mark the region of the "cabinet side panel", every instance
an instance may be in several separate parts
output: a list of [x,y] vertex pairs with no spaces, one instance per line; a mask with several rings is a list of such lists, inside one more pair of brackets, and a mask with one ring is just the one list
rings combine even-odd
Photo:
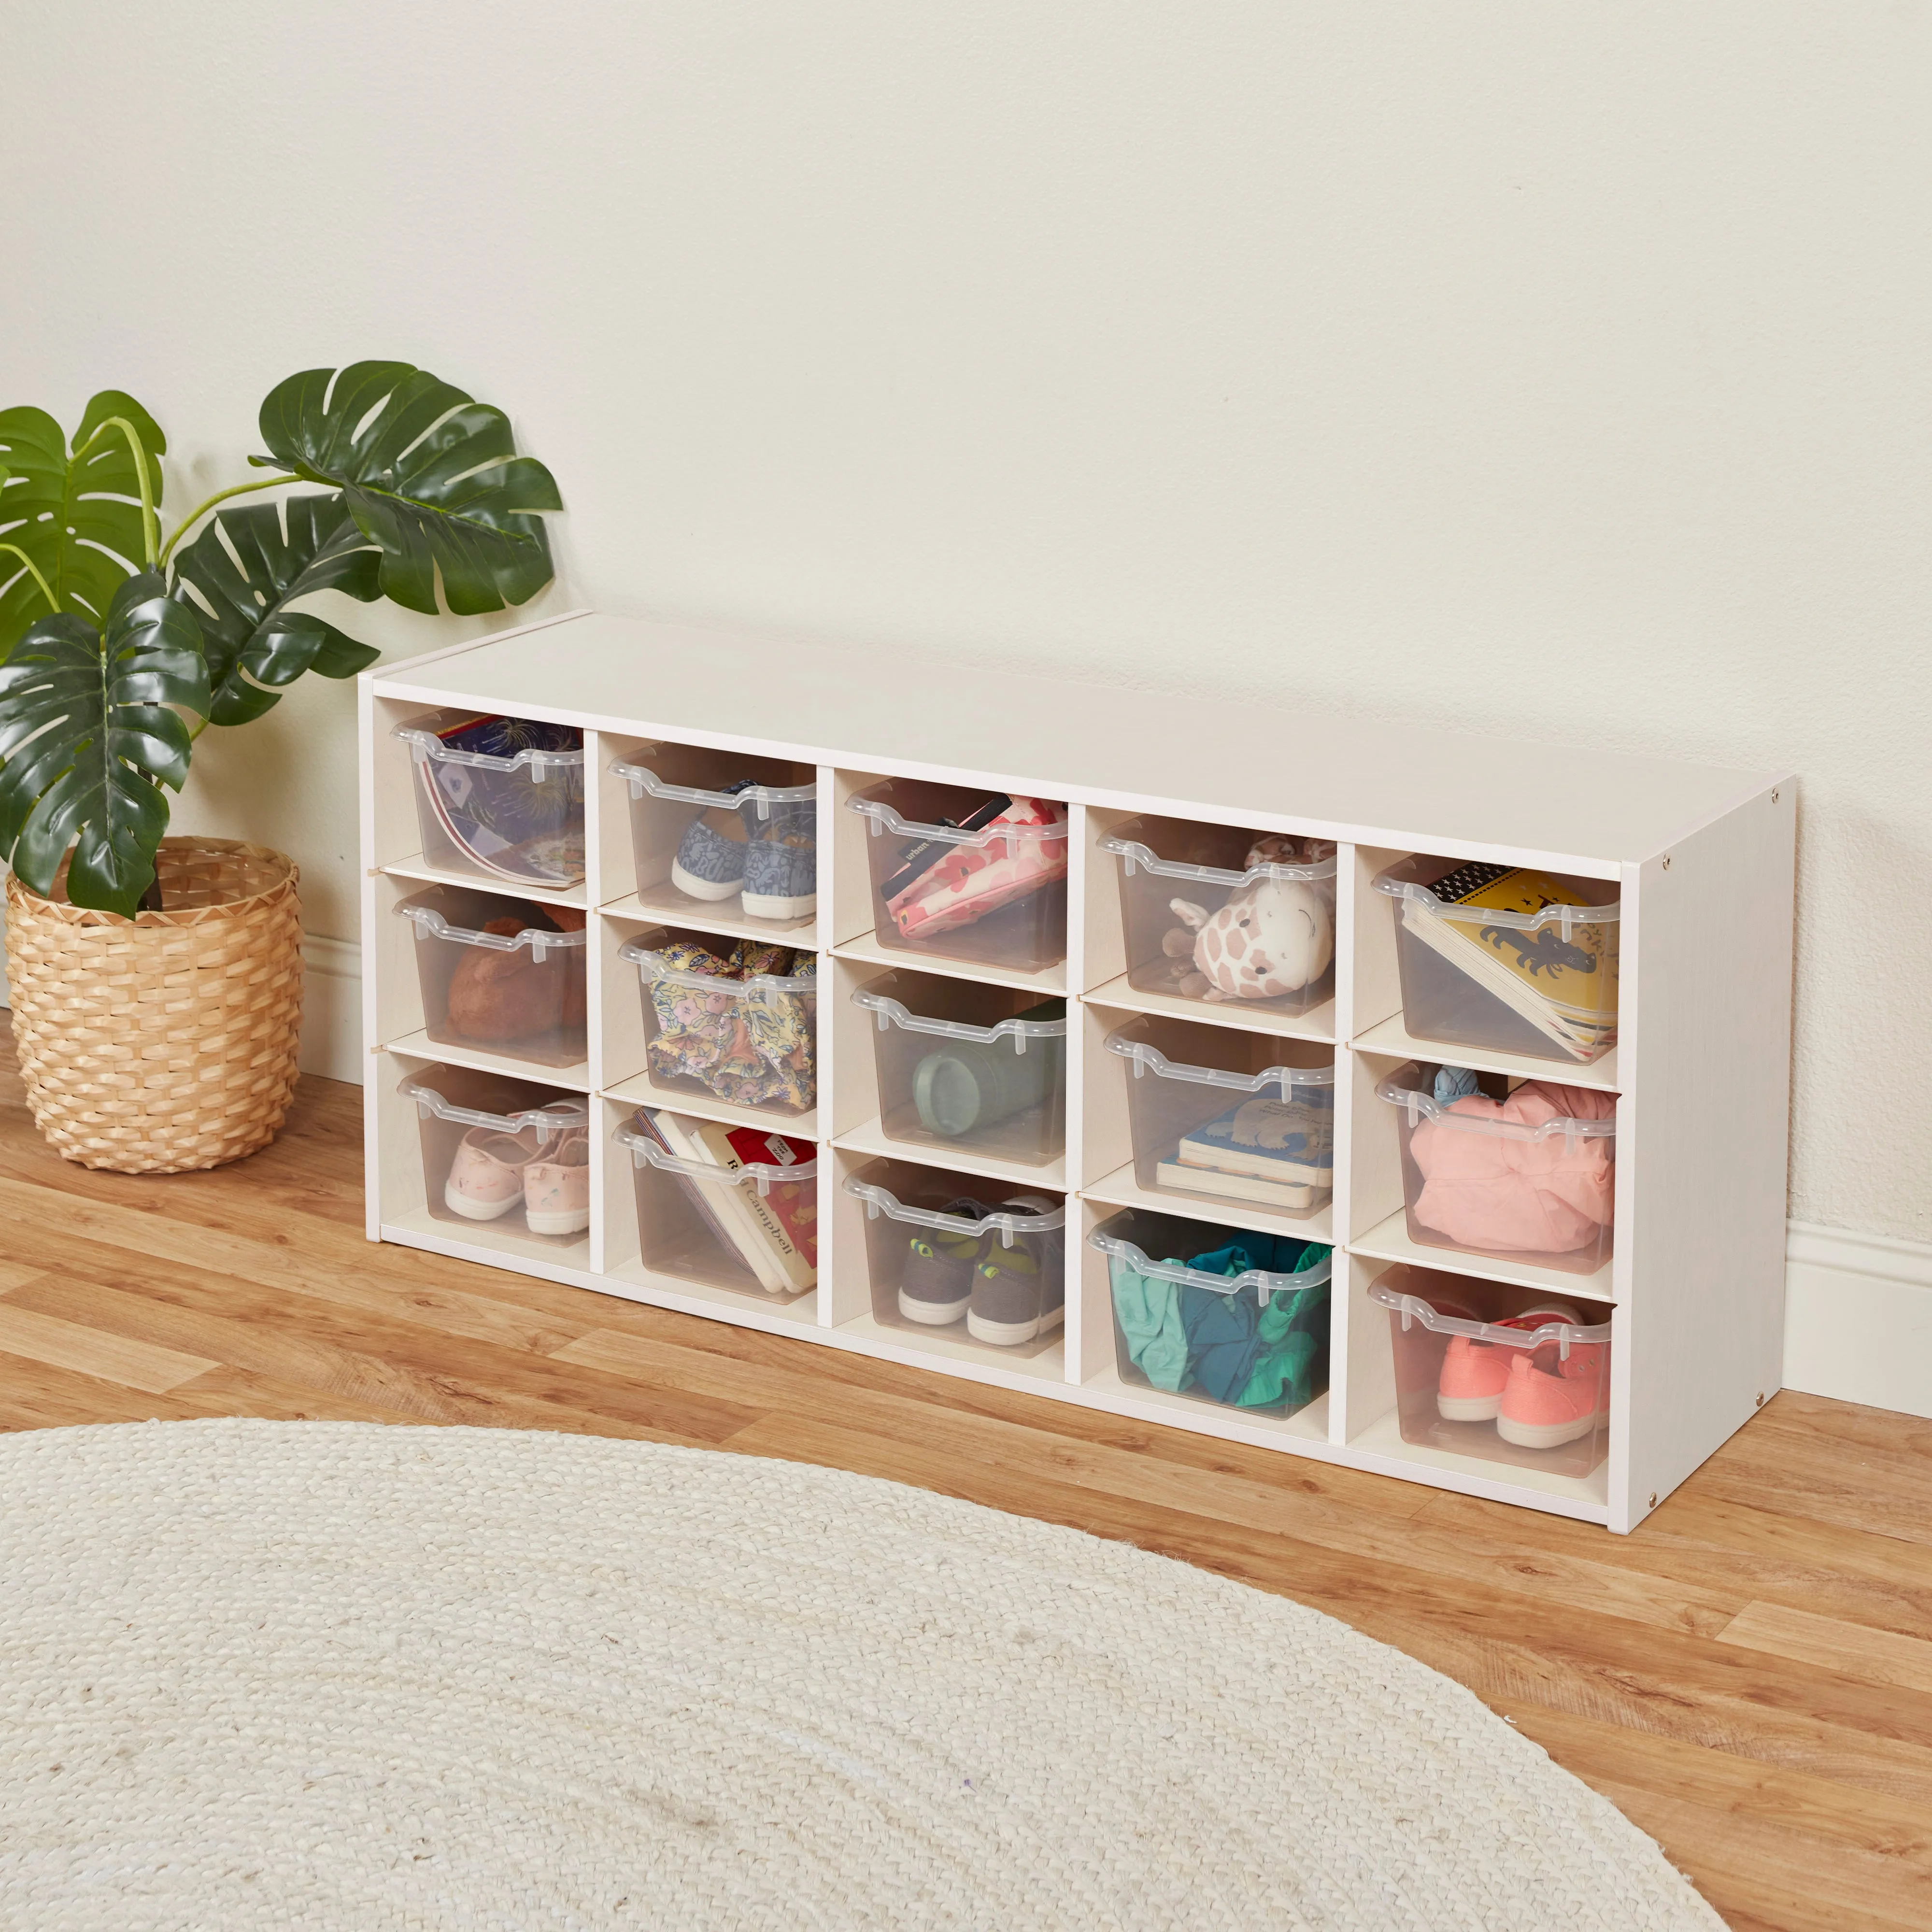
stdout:
[[1625,1077],[1618,1125],[1618,1186],[1628,1204],[1630,1298],[1616,1368],[1612,1426],[1623,1426],[1622,1486],[1610,1496],[1612,1527],[1627,1529],[1692,1472],[1779,1386],[1784,1290],[1792,988],[1795,794],[1787,779],[1688,837],[1625,877],[1619,1050]]
[[[364,1062],[364,1084],[374,1076],[368,1064],[377,1039],[375,944],[377,790],[374,752],[376,707],[372,680],[367,673],[358,679],[358,830],[361,974],[362,1040],[358,1053]],[[380,1110],[365,1094],[364,1112],[365,1234],[370,1240],[380,1240],[381,1163]]]

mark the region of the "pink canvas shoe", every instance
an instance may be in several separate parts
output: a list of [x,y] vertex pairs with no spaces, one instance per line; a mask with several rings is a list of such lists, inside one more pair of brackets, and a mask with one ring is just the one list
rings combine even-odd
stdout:
[[[1528,1361],[1532,1354],[1556,1355],[1555,1344],[1532,1352],[1459,1335],[1450,1337],[1443,1360],[1438,1382],[1438,1410],[1443,1420],[1457,1422],[1491,1421],[1498,1417],[1514,1360]],[[1543,1304],[1490,1326],[1532,1330],[1553,1322],[1580,1324],[1580,1312],[1566,1304]]]
[[528,1126],[513,1133],[477,1126],[467,1130],[459,1145],[445,1188],[446,1205],[465,1219],[481,1221],[496,1220],[518,1205],[524,1198],[525,1170],[542,1148],[542,1137],[537,1128]]
[[1566,1357],[1539,1367],[1533,1356],[1556,1354],[1554,1349],[1514,1352],[1497,1416],[1497,1431],[1502,1438],[1518,1446],[1538,1450],[1550,1449],[1583,1437],[1607,1420],[1608,1377],[1604,1372],[1606,1351],[1600,1344],[1572,1344]]
[[532,1233],[553,1235],[573,1234],[587,1228],[590,1217],[588,1136],[582,1131],[571,1131],[556,1136],[524,1170],[523,1195],[527,1225]]

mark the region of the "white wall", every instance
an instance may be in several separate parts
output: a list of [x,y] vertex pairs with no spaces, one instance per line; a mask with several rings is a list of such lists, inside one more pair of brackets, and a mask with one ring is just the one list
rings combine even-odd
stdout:
[[[1542,733],[1577,747],[1639,749],[1803,774],[1802,929],[1793,1215],[1886,1237],[1932,1234],[1928,624],[1932,532],[1932,28],[1922,4],[1660,0],[1617,7],[1204,0],[519,4],[12,0],[0,45],[0,392],[72,418],[97,386],[130,388],[172,435],[176,507],[242,470],[261,394],[296,368],[381,354],[418,360],[507,407],[565,491],[554,599],[899,643],[914,652],[1308,706],[1384,713],[1500,738]],[[184,820],[268,839],[302,860],[314,930],[353,936],[350,694],[314,682],[266,724],[203,746]],[[400,652],[454,639],[455,626],[392,613],[380,636]]]

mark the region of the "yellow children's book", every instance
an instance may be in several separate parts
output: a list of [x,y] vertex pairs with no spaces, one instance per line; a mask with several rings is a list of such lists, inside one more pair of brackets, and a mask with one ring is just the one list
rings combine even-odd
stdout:
[[1533,917],[1552,908],[1588,905],[1576,889],[1538,871],[1472,862],[1425,889],[1442,909],[1438,911],[1414,897],[1404,900],[1404,923],[1419,938],[1580,1060],[1591,1058],[1615,1040],[1618,996],[1618,930],[1614,922],[1586,918]]

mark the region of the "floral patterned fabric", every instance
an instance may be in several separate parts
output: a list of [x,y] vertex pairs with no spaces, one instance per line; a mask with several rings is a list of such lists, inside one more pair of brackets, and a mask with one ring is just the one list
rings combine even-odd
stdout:
[[680,980],[659,979],[646,982],[646,992],[659,1030],[648,1046],[649,1070],[656,1081],[695,1085],[731,1103],[802,1112],[815,1103],[815,988],[787,992],[746,987],[742,982],[758,976],[815,980],[816,955],[741,939],[723,958],[693,941],[673,940],[651,955],[668,969],[717,982],[716,991]]

